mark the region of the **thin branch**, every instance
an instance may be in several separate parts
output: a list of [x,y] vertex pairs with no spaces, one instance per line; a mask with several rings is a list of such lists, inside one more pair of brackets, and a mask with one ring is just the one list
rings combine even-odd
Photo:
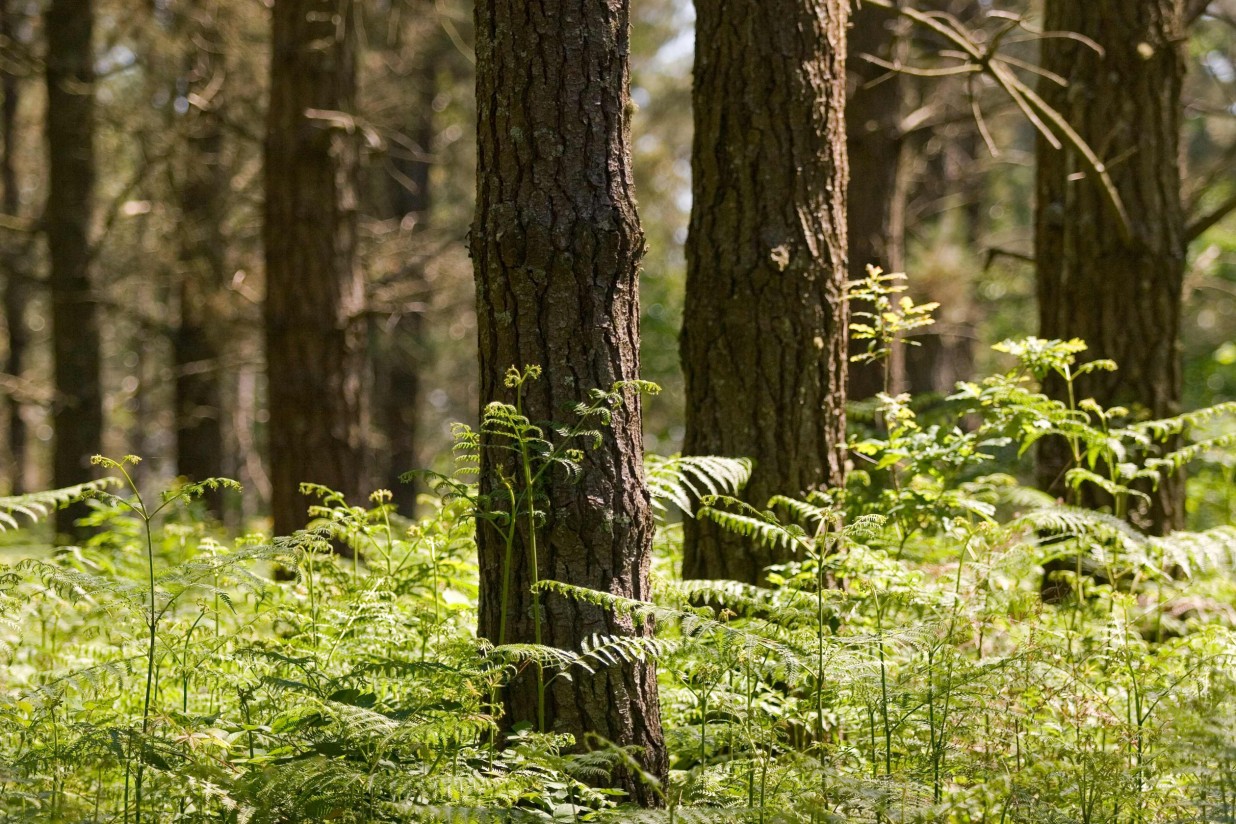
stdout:
[[[1049,106],[1039,95],[1016,76],[1008,66],[1003,65],[991,48],[984,49],[955,18],[943,14],[928,15],[913,9],[901,7],[889,0],[864,0],[872,5],[893,11],[914,21],[949,40],[969,55],[973,63],[985,70],[1006,93],[1053,148],[1062,149],[1061,138],[1083,157],[1091,174],[1118,220],[1121,236],[1126,242],[1133,237],[1133,228],[1129,215],[1104,163],[1058,111]],[[1006,27],[999,32],[998,37],[1005,36],[1013,27]]]
[[1219,223],[1236,210],[1236,195],[1232,195],[1217,207],[1202,215],[1187,226],[1185,234],[1186,243],[1191,243],[1208,230]]
[[1035,256],[1000,247],[989,247],[987,250],[986,259],[984,265],[984,271],[989,270],[996,260],[1002,257],[1006,257],[1015,260],[1032,264],[1036,263]]

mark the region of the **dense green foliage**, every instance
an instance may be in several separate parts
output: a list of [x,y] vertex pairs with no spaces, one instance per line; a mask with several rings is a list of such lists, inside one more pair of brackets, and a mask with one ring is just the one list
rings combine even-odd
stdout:
[[[398,519],[380,491],[366,510],[322,489],[313,530],[272,540],[253,535],[227,540],[202,523],[191,502],[199,485],[146,504],[129,481],[127,461],[106,463],[125,485],[91,487],[98,535],[84,547],[52,551],[12,521],[37,519],[65,495],[1,499],[2,519],[21,561],[6,569],[0,601],[0,821],[254,821],[586,820],[1219,822],[1236,816],[1235,531],[1217,501],[1233,499],[1230,486],[1208,490],[1207,509],[1223,520],[1203,531],[1150,539],[1111,513],[1082,509],[1021,486],[1005,471],[1040,436],[1066,435],[1080,460],[1069,482],[1105,488],[1122,514],[1149,477],[1230,446],[1234,435],[1189,440],[1174,453],[1156,453],[1156,443],[1231,420],[1228,405],[1161,422],[1127,422],[1120,411],[1051,402],[1035,390],[1046,369],[1069,374],[1110,365],[1076,364],[1081,344],[1029,340],[1001,345],[1016,361],[1007,372],[958,388],[935,424],[905,397],[883,397],[878,412],[884,426],[851,443],[860,464],[847,489],[752,510],[729,498],[748,468],[740,461],[650,458],[651,487],[664,505],[682,505],[748,536],[795,547],[795,561],[776,570],[769,588],[677,579],[677,525],[660,527],[657,603],[632,602],[543,580],[538,589],[593,600],[657,624],[656,640],[597,638],[582,650],[488,644],[474,637],[476,515],[500,526],[522,516],[536,520],[537,494],[513,479],[509,506],[481,501],[465,482],[476,456],[475,432],[458,432],[460,475],[440,480],[445,495],[415,524]],[[621,660],[647,655],[660,661],[662,707],[674,764],[662,811],[636,811],[604,787],[607,770],[627,755],[598,741],[580,753],[565,736],[525,729],[496,741],[495,688],[521,667],[538,667],[545,679],[578,677]],[[617,396],[599,391],[574,427],[549,430],[522,419],[518,405],[493,404],[482,425],[503,433],[531,471],[575,471],[574,459]],[[512,373],[513,387],[535,375]]]

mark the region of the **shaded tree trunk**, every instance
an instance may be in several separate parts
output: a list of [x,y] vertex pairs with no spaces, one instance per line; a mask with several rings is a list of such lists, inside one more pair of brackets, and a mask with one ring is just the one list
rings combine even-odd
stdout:
[[[774,493],[795,495],[843,482],[847,346],[844,284],[846,277],[846,146],[843,126],[847,0],[701,0],[697,5],[694,106],[693,205],[686,251],[687,275],[681,348],[686,394],[685,454],[751,457],[756,464],[744,497],[761,508]],[[759,547],[708,522],[685,522],[684,577],[762,581],[766,565],[785,561],[787,554]]]
[[[1179,0],[1047,0],[1044,25],[1048,31],[1077,31],[1102,46],[1102,54],[1072,39],[1054,38],[1043,41],[1042,67],[1069,80],[1067,90],[1044,80],[1038,90],[1048,104],[1061,112],[1104,161],[1131,219],[1129,235],[1082,160],[1071,150],[1054,150],[1039,138],[1036,189],[1036,253],[1041,337],[1082,338],[1091,346],[1087,356],[1116,360],[1119,371],[1094,373],[1080,380],[1077,398],[1093,397],[1104,406],[1124,405],[1156,417],[1179,413],[1182,393],[1180,331],[1186,240],[1180,196],[1179,142],[1184,35]],[[1174,477],[1161,484],[1143,521],[1159,533],[1183,525],[1183,479]],[[1059,491],[1069,460],[1065,444],[1054,441],[1041,445],[1038,473],[1043,488]],[[1068,401],[1062,381],[1048,381],[1046,391],[1057,399]]]
[[[580,3],[552,0],[530,5],[520,0],[482,0],[477,3],[478,203],[470,241],[477,284],[481,398],[486,402],[508,399],[502,376],[511,365],[539,364],[545,376],[525,390],[525,410],[532,420],[567,420],[589,390],[638,377],[638,269],[644,245],[634,200],[630,159],[628,67],[629,0]],[[640,400],[629,389],[597,449],[588,449],[577,483],[556,475],[545,482],[547,520],[539,533],[539,576],[641,600],[650,598],[649,565],[653,523],[643,474]],[[643,770],[664,779],[667,769],[653,661],[629,662],[555,681],[547,688],[546,727],[575,735],[577,745],[588,746],[586,736],[594,733],[624,747],[634,747]],[[491,526],[477,527],[481,582],[479,630],[490,641],[527,642],[534,640],[527,535],[520,535],[514,550],[510,603],[501,603],[504,542]],[[651,629],[575,600],[544,595],[543,640],[549,645],[576,650],[589,635],[642,635]],[[538,719],[536,676],[526,671],[505,689],[505,726]],[[481,491],[494,491],[497,472],[514,473],[508,455],[486,442],[481,465]],[[623,770],[616,781],[640,804],[658,804],[654,791]],[[506,639],[498,638],[504,611],[507,617]]]
[[[21,377],[30,340],[30,334],[25,315],[30,299],[24,255],[6,245],[0,252],[4,264],[3,299],[7,337],[7,350],[4,372],[16,379]],[[21,91],[18,75],[0,68],[0,139],[3,153],[0,158],[0,212],[8,216],[17,217],[20,211],[17,165],[17,117]],[[10,468],[9,482],[11,493],[25,492],[25,475],[27,434],[19,396],[15,393],[6,393],[4,415],[7,425],[6,445]],[[18,14],[15,0],[0,0],[0,41],[7,43],[15,40]]]
[[[217,64],[222,49],[212,20],[196,26],[198,48],[191,48],[185,76],[186,94],[192,98],[186,117],[187,150],[178,192],[182,222],[179,255],[181,269],[177,284],[180,318],[173,342],[174,371],[176,376],[174,404],[177,472],[192,481],[224,475],[223,399],[219,305],[227,277],[222,223],[227,205],[228,179],[222,160],[223,130],[216,107],[222,93],[217,88],[211,100],[204,97],[221,68]],[[222,492],[209,491],[204,500],[215,517],[222,515]],[[191,21],[183,21],[182,36],[194,27]]]
[[[420,466],[418,425],[422,398],[421,370],[426,360],[423,309],[411,299],[428,291],[423,262],[411,260],[402,274],[405,287],[399,291],[405,305],[394,308],[395,314],[383,323],[376,351],[374,399],[375,417],[385,440],[385,452],[380,458],[383,485],[392,491],[394,505],[403,515],[412,516],[415,512],[417,485],[401,481],[401,475]],[[431,204],[430,177],[432,167],[430,156],[435,133],[433,104],[437,91],[437,73],[443,45],[453,47],[443,34],[436,36],[416,59],[410,82],[415,83],[414,108],[409,114],[407,140],[411,145],[393,145],[388,155],[379,217],[398,220],[422,232],[428,228]],[[418,10],[425,14],[434,14],[431,6],[424,4]]]
[[[908,195],[907,178],[903,156],[907,142],[902,130],[904,99],[903,77],[863,58],[870,54],[891,63],[895,58],[900,36],[895,29],[900,17],[895,11],[861,3],[855,10],[847,37],[847,92],[845,113],[848,160],[850,172],[847,203],[848,278],[865,278],[867,265],[877,266],[888,272],[904,271],[905,210]],[[848,398],[854,400],[868,399],[887,388],[893,390],[899,382],[901,349],[897,346],[888,363],[849,363]],[[855,341],[848,344],[851,356],[866,351],[868,341]],[[886,368],[893,373],[886,388]]]
[[[92,284],[90,240],[96,167],[94,149],[94,78],[92,41],[94,14],[92,0],[52,0],[43,20],[47,39],[46,78],[49,188],[44,217],[51,264],[49,282],[52,307],[53,362],[55,375],[53,485],[60,488],[90,479],[90,458],[100,451],[103,425],[98,308]],[[57,533],[74,533],[72,521],[84,513],[84,508],[77,506],[57,512]]]
[[266,196],[264,234],[267,274],[265,321],[272,513],[275,534],[285,534],[305,525],[308,499],[297,492],[300,482],[320,483],[351,496],[359,495],[363,476],[364,371],[363,282],[355,262],[357,181],[359,154],[358,131],[351,119],[356,97],[357,33],[353,0],[277,0],[273,8],[271,83],[266,143]]

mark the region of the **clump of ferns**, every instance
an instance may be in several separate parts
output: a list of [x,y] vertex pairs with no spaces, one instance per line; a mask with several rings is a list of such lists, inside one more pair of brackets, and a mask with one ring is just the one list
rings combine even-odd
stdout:
[[257,610],[266,581],[250,568],[290,556],[287,546],[244,545],[230,551],[194,529],[158,529],[156,524],[176,504],[232,482],[215,479],[174,490],[147,504],[127,469],[137,460],[130,456],[118,462],[96,457],[96,463],[117,473],[129,494],[123,497],[95,487],[90,493],[98,502],[91,520],[103,529],[84,547],[65,551],[52,561],[28,560],[17,566],[25,579],[39,584],[30,601],[41,605],[63,601],[50,637],[66,637],[65,647],[53,651],[57,666],[41,668],[15,703],[32,726],[41,717],[51,721],[42,734],[62,743],[79,741],[85,753],[100,754],[93,763],[84,754],[73,770],[78,792],[94,784],[97,805],[103,801],[109,776],[120,772],[124,798],[106,800],[131,812],[135,821],[159,808],[160,799],[150,796],[148,780],[173,771],[210,773],[209,759],[200,758],[213,723],[204,717],[222,710],[227,691],[215,683],[221,672],[210,664],[230,658],[231,632],[238,615],[246,611],[237,601],[243,595],[249,609]]

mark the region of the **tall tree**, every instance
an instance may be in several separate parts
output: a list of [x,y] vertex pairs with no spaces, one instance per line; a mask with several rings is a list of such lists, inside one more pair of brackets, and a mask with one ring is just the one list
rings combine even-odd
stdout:
[[[52,0],[45,13],[47,110],[46,121],[50,184],[43,218],[50,257],[50,289],[54,370],[55,374],[53,484],[58,487],[80,483],[90,477],[90,458],[100,451],[103,421],[98,306],[91,275],[91,232],[96,168],[94,144],[94,60],[93,49],[94,9],[92,0]],[[72,533],[72,521],[83,513],[77,506],[58,512],[57,532]]]
[[[12,380],[18,380],[24,367],[30,336],[25,315],[30,301],[23,255],[6,246],[0,253],[0,259],[4,264],[3,299],[7,340],[7,350],[4,371]],[[0,143],[0,213],[16,219],[20,211],[19,180],[17,166],[17,119],[22,88],[17,69],[4,61],[0,66]],[[24,492],[27,432],[21,413],[22,406],[19,393],[6,392],[4,417],[7,421],[7,454],[11,468],[9,482],[13,492]],[[14,45],[17,34],[18,4],[13,0],[0,0],[0,41],[9,46]]]
[[[795,494],[840,483],[843,479],[846,379],[846,224],[845,47],[849,0],[701,0],[697,5],[694,102],[695,124],[692,170],[693,204],[686,250],[687,276],[681,349],[686,391],[685,453],[751,457],[755,463],[745,498],[761,508],[774,493]],[[688,520],[685,531],[684,576],[761,581],[765,566],[784,560],[786,555],[758,547],[709,523]]]
[[[389,147],[374,196],[370,212],[379,219],[397,224],[401,235],[411,234],[413,246],[422,246],[430,225],[432,153],[435,131],[434,102],[439,89],[439,73],[456,47],[443,29],[431,0],[414,0],[410,3],[414,24],[404,26],[402,17],[389,17],[383,66],[400,87],[398,111],[402,122]],[[426,255],[402,258],[387,300],[372,315],[377,326],[372,351],[374,373],[373,402],[375,428],[380,432],[379,451],[374,457],[381,484],[392,491],[394,506],[408,516],[415,511],[417,486],[402,481],[403,474],[419,466],[419,420],[426,355],[424,300],[429,289],[425,271]]]
[[359,493],[363,475],[364,389],[364,288],[355,257],[359,133],[353,118],[357,86],[357,11],[354,0],[276,0],[272,14],[272,48],[265,170],[266,192],[264,234],[267,286],[264,316],[268,378],[269,444],[273,521],[276,534],[284,534],[305,525],[307,500],[297,492],[300,482],[323,484],[351,496]]
[[[1077,398],[1093,397],[1102,404],[1140,408],[1155,418],[1179,412],[1182,391],[1179,335],[1186,238],[1180,193],[1179,141],[1184,37],[1181,0],[1046,0],[1043,24],[1048,31],[1075,32],[1094,42],[1056,37],[1043,41],[1042,69],[1068,80],[1067,88],[1045,78],[1038,89],[1044,100],[1063,115],[1104,162],[1128,217],[1121,215],[1087,163],[1072,149],[1054,150],[1040,137],[1036,184],[1036,254],[1041,336],[1048,338],[1082,338],[1089,344],[1091,356],[1116,360],[1119,371],[1087,374],[1080,382]],[[1183,525],[1183,482],[1175,478],[1165,480],[1154,494],[1146,524],[1158,532]],[[1039,479],[1046,489],[1059,489],[1070,460],[1064,443],[1044,442],[1039,455]],[[1055,379],[1045,387],[1055,398],[1068,401],[1065,384]]]
[[[178,295],[179,323],[174,335],[176,471],[192,480],[223,476],[225,452],[223,422],[224,408],[221,364],[222,344],[218,310],[226,279],[226,248],[222,228],[227,205],[228,179],[222,156],[224,146],[220,107],[223,70],[221,63],[223,48],[211,10],[194,13],[186,8],[177,16],[175,34],[189,44],[182,79],[187,109],[184,120],[186,150],[177,193],[183,221],[180,228]],[[216,516],[221,514],[221,492],[207,492],[206,504]]]
[[[630,0],[600,0],[596,2],[483,0],[477,3],[478,197],[471,242],[477,286],[481,399],[486,402],[504,399],[503,375],[511,365],[540,364],[546,377],[527,388],[522,402],[532,420],[561,420],[588,391],[638,377],[638,270],[644,243],[634,201],[630,160],[628,65]],[[587,453],[579,482],[553,476],[546,483],[546,517],[537,554],[538,576],[642,600],[648,598],[652,519],[643,470],[640,399],[629,392],[597,447]],[[628,661],[570,681],[556,678],[548,688],[544,722],[552,731],[573,733],[581,746],[593,732],[619,745],[634,747],[643,770],[664,777],[667,769],[653,662]],[[502,603],[504,543],[493,529],[478,528],[481,587],[479,629],[482,636],[496,641],[506,613],[506,643],[534,640],[528,535],[521,533],[514,549],[509,603]],[[545,596],[542,638],[546,644],[575,650],[592,634],[633,635],[651,631],[602,609],[576,600]],[[506,723],[538,720],[536,677],[524,672],[505,690]],[[507,456],[486,442],[481,465],[481,491],[494,491],[499,472],[514,473]],[[639,803],[656,804],[656,794],[627,772],[618,779]]]
[[[853,279],[864,278],[867,265],[879,266],[888,272],[904,271],[905,212],[908,193],[908,177],[903,159],[907,140],[903,128],[904,101],[903,76],[869,59],[893,63],[902,40],[896,29],[900,19],[896,11],[864,3],[855,8],[847,38],[847,91],[845,115],[848,159],[850,174],[847,203],[848,276]],[[885,363],[850,363],[848,379],[848,397],[863,400],[894,386],[886,380]],[[851,343],[852,355],[866,350],[865,340]],[[888,363],[886,368],[893,369],[901,364]]]

